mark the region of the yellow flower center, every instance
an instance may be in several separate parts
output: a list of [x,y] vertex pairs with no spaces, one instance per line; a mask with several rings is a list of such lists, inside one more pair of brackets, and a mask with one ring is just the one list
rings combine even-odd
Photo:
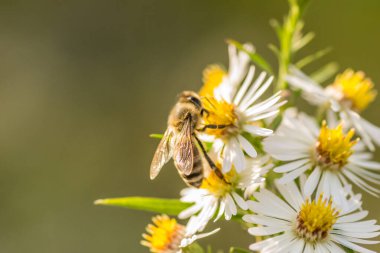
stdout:
[[322,194],[317,201],[314,200],[311,202],[308,200],[304,203],[299,212],[297,218],[296,230],[296,234],[300,237],[310,242],[314,242],[319,241],[325,239],[328,235],[333,226],[337,220],[339,213],[335,208],[332,208],[332,201],[323,200]]
[[235,106],[226,102],[222,100],[218,100],[213,97],[202,97],[202,103],[203,107],[208,113],[205,114],[203,118],[204,122],[203,122],[205,126],[210,126],[205,129],[205,133],[216,136],[217,137],[221,137],[228,136],[237,132],[238,128],[236,125],[238,121],[238,118],[235,112]]
[[214,171],[210,171],[209,175],[203,180],[200,188],[202,189],[206,189],[207,190],[215,196],[219,198],[224,197],[226,193],[230,192],[231,190],[232,185],[226,182],[231,182],[234,177],[236,177],[236,173],[234,169],[231,169],[228,173],[224,174],[224,180],[219,177]]
[[166,215],[158,215],[152,218],[153,224],[149,224],[146,229],[149,234],[143,234],[143,238],[146,240],[141,241],[141,244],[149,248],[151,253],[174,253],[178,251],[179,247],[181,241],[184,236],[185,231],[185,227],[182,225],[177,223],[176,219],[172,219]]
[[364,110],[375,98],[378,93],[373,89],[374,85],[371,80],[365,77],[365,73],[360,71],[356,72],[350,69],[348,69],[341,74],[337,76],[332,86],[336,90],[341,94],[341,101],[348,104],[353,110],[360,111]]
[[331,129],[327,127],[326,121],[323,121],[318,140],[316,147],[317,161],[322,168],[332,170],[337,170],[342,168],[347,163],[348,159],[353,153],[352,147],[358,142],[358,139],[354,140],[351,140],[355,132],[353,128],[345,135],[344,135],[341,124],[336,127]]
[[219,86],[223,79],[226,75],[227,73],[218,65],[211,65],[207,67],[206,67],[204,71],[203,72],[203,86],[199,92],[200,97],[201,96],[213,96],[214,92],[214,89]]

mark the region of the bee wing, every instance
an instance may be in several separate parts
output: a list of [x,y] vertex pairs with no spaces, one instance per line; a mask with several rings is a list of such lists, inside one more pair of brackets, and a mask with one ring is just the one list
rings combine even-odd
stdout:
[[172,147],[171,142],[173,131],[172,129],[168,128],[165,132],[165,133],[158,146],[155,152],[150,168],[150,178],[153,180],[159,173],[164,164],[165,164],[169,161],[173,154],[173,150]]
[[190,175],[192,171],[193,167],[194,157],[194,152],[193,150],[194,146],[192,133],[191,128],[191,120],[190,118],[185,121],[182,129],[176,137],[175,143],[175,147],[173,153],[173,158],[175,162],[176,166],[178,170],[186,175]]

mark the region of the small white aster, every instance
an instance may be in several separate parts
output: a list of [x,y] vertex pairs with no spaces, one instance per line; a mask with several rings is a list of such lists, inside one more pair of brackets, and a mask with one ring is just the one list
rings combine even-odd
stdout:
[[198,231],[202,231],[211,219],[218,220],[224,215],[225,219],[229,220],[238,213],[238,209],[247,210],[247,206],[245,197],[242,198],[243,192],[246,197],[250,197],[255,189],[258,189],[263,183],[264,179],[262,175],[268,172],[271,167],[267,164],[268,158],[262,158],[261,160],[249,162],[250,167],[248,167],[240,173],[238,173],[233,170],[224,175],[226,181],[219,178],[212,170],[204,180],[200,188],[186,188],[181,191],[181,201],[194,204],[180,213],[178,218],[185,219],[190,217],[194,219],[193,225],[191,230],[193,234]]
[[324,88],[296,68],[291,68],[291,75],[287,76],[287,80],[292,87],[297,89],[301,89],[306,100],[315,105],[320,106],[328,105],[331,111],[329,114],[338,113],[346,128],[354,127],[368,148],[372,151],[375,149],[373,142],[380,147],[380,128],[371,123],[360,116],[359,113],[363,110],[374,100],[376,93],[373,89],[373,84],[370,80],[366,78],[363,72],[355,72],[351,70],[347,70],[340,75],[337,76],[333,84],[331,84]]
[[360,244],[375,244],[380,242],[367,239],[377,237],[379,234],[380,226],[376,225],[376,220],[361,221],[368,215],[368,212],[359,209],[361,205],[360,196],[356,196],[347,200],[348,206],[343,209],[332,201],[325,198],[321,195],[312,201],[307,196],[303,196],[294,182],[291,182],[285,185],[277,184],[278,189],[284,200],[283,200],[268,190],[264,189],[254,194],[256,201],[248,201],[249,209],[255,213],[254,215],[246,215],[242,218],[247,222],[259,225],[256,227],[251,227],[248,231],[251,235],[258,236],[270,236],[270,238],[250,245],[251,250],[263,253],[340,253],[347,252],[341,247],[345,247],[359,253],[376,253],[359,245]]
[[265,151],[277,160],[283,162],[282,166],[278,166],[273,170],[278,173],[284,173],[284,175],[280,180],[281,183],[288,183],[308,171],[312,172],[305,183],[305,194],[310,195],[317,189],[317,195],[323,193],[327,196],[332,196],[338,203],[342,198],[345,188],[348,184],[347,179],[369,193],[376,196],[380,193],[379,189],[372,186],[366,181],[380,185],[380,175],[376,173],[380,170],[380,164],[371,160],[372,154],[365,151],[365,147],[357,140],[352,140],[354,133],[353,128],[345,135],[340,125],[335,128],[330,128],[324,123],[320,129],[316,122],[312,118],[302,113],[298,113],[292,109],[285,110],[283,121],[274,135],[265,139],[263,143]]
[[208,114],[203,118],[205,127],[203,133],[214,137],[213,150],[223,159],[222,172],[227,173],[233,165],[239,173],[245,168],[246,159],[244,152],[250,157],[257,157],[257,152],[253,145],[248,141],[244,134],[245,133],[255,136],[265,137],[271,135],[273,131],[262,126],[262,121],[277,115],[280,109],[286,102],[281,100],[282,96],[280,91],[263,101],[258,102],[259,99],[270,86],[273,80],[273,77],[266,78],[267,73],[263,72],[254,80],[255,68],[253,65],[249,67],[244,79],[237,89],[229,89],[229,86],[223,82],[215,87],[215,85],[201,90],[200,95],[203,96],[202,103]]
[[146,228],[147,234],[144,233],[143,236],[144,240],[140,241],[142,245],[148,247],[152,253],[181,253],[184,251],[182,249],[187,247],[193,243],[197,240],[214,234],[220,230],[219,228],[207,233],[195,234],[189,233],[189,229],[194,221],[195,220],[190,219],[188,224],[186,227],[178,223],[175,219],[170,217],[166,215],[158,215],[152,218],[153,224],[149,224]]

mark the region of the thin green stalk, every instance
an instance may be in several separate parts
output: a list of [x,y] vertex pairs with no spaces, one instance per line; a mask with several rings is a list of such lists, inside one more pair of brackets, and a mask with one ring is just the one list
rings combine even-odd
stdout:
[[288,73],[289,66],[291,63],[293,51],[293,41],[296,30],[301,18],[303,12],[309,0],[303,0],[305,1],[297,0],[289,0],[289,5],[290,7],[288,16],[285,18],[283,26],[281,28],[276,22],[274,25],[278,35],[279,39],[280,46],[278,54],[279,68],[278,73],[278,77],[277,81],[276,90],[286,89],[287,87],[286,77]]

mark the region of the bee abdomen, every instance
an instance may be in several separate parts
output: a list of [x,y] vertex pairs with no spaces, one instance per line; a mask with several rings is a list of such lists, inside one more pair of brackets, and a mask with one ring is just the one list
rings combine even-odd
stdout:
[[191,186],[198,188],[201,186],[204,176],[203,172],[203,168],[202,159],[198,156],[199,157],[194,157],[194,160],[192,172],[189,175],[181,174],[181,176],[186,183]]

